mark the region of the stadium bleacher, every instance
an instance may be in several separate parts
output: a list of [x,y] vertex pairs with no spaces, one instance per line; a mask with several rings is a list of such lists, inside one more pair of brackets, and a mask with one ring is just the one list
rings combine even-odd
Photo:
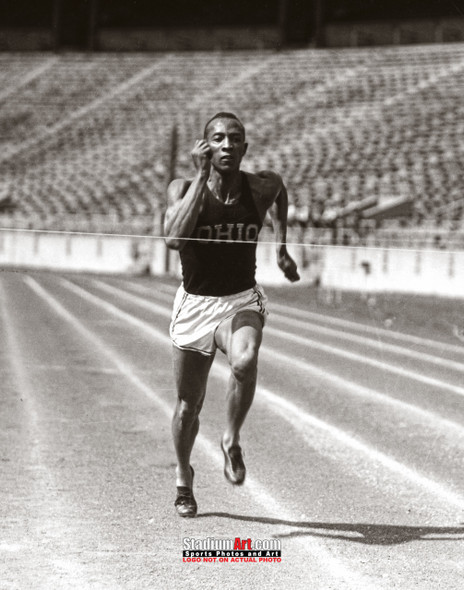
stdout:
[[311,214],[318,216],[372,196],[382,199],[402,196],[414,199],[409,225],[415,229],[436,226],[453,231],[464,230],[462,161],[464,154],[464,104],[461,97],[464,72],[464,45],[458,44],[319,50],[166,53],[148,54],[0,54],[0,195],[8,197],[8,209],[2,213],[2,225],[43,228],[78,228],[84,231],[150,232],[155,211],[163,210],[169,173],[172,127],[178,126],[177,175],[192,174],[189,153],[195,138],[201,133],[204,121],[217,110],[234,110],[246,124],[250,149],[243,168],[252,170],[271,168],[282,174],[288,187],[295,221],[305,222]]

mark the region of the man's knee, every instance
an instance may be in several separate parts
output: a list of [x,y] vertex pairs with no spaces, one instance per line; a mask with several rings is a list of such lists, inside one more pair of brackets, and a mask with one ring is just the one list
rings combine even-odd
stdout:
[[241,382],[245,382],[254,378],[256,373],[259,346],[251,344],[245,348],[233,353],[230,362],[232,373],[237,381]]
[[198,417],[200,413],[202,405],[200,401],[196,403],[188,402],[182,399],[179,399],[176,408],[175,416],[181,423],[186,425],[193,424]]

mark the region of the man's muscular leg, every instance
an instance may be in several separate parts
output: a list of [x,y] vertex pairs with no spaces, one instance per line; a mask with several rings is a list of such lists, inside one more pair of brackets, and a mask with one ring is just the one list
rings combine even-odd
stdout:
[[[242,466],[239,443],[240,437],[240,431],[253,400],[256,386],[258,352],[261,342],[263,321],[261,316],[256,312],[247,310],[222,323],[216,331],[216,342],[219,348],[227,355],[231,370],[227,393],[227,422],[222,441],[222,445],[227,459],[230,450],[232,461],[229,469],[226,463],[226,477],[233,483],[242,483],[245,476],[245,470]],[[234,465],[234,456],[238,457],[239,464]]]
[[192,351],[186,351],[173,347],[173,362],[177,391],[177,402],[172,422],[172,432],[177,459],[176,478],[176,486],[192,487],[192,475],[190,467],[190,458],[195,439],[199,428],[199,416],[204,400],[208,374],[215,355],[208,356]]

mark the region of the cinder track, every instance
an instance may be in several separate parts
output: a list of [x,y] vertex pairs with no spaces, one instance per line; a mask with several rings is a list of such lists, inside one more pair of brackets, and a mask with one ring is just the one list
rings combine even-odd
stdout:
[[[172,380],[168,326],[174,286],[161,280],[3,272],[0,276],[1,315],[0,369],[2,385],[0,422],[2,478],[1,497],[2,525],[0,583],[1,589],[96,588],[180,588],[187,582],[194,588],[392,589],[455,590],[462,588],[464,536],[464,348],[438,343],[432,333],[421,339],[299,311],[290,304],[291,288],[274,300],[261,352],[257,395],[242,435],[248,471],[246,485],[235,490],[224,481],[219,443],[223,426],[227,366],[219,355],[214,364],[193,459],[199,518],[183,521],[174,513],[174,457],[169,426],[175,397]],[[281,563],[182,563],[182,538],[281,539]]]

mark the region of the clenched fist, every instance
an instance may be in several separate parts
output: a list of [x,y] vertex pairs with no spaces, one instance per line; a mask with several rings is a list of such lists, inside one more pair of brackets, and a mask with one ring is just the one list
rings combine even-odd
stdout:
[[295,262],[286,250],[280,254],[277,261],[279,267],[282,271],[287,279],[292,282],[299,281],[300,277],[297,271],[297,266]]
[[198,172],[203,173],[209,176],[211,165],[211,150],[206,140],[202,139],[196,141],[193,150],[191,151],[191,155],[195,166]]

